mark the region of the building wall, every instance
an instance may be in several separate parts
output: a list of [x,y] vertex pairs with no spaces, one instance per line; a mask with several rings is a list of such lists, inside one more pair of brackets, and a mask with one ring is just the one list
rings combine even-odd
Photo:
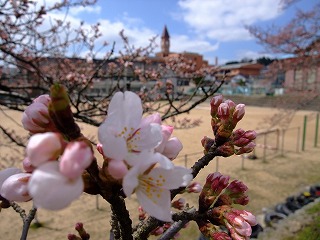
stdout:
[[314,68],[302,68],[290,69],[286,71],[285,76],[285,82],[284,86],[287,90],[306,91],[312,92],[316,92],[320,93],[320,67],[316,67]]

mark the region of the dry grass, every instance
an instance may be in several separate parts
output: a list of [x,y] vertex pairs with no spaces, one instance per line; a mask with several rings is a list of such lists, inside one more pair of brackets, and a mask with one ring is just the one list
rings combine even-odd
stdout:
[[[284,155],[280,157],[268,158],[264,162],[262,158],[263,149],[257,149],[258,160],[246,160],[243,167],[241,157],[236,156],[229,158],[219,158],[218,163],[218,168],[221,173],[229,175],[242,181],[248,185],[250,198],[252,199],[247,208],[257,214],[261,212],[262,207],[269,207],[284,200],[289,195],[299,191],[309,184],[320,182],[320,162],[319,158],[320,148],[313,148],[314,130],[314,118],[308,122],[308,128],[306,146],[306,151],[295,152],[297,134],[293,132],[286,134]],[[69,208],[56,212],[47,211],[42,209],[38,211],[38,219],[45,227],[30,230],[29,239],[66,239],[67,233],[74,232],[73,227],[76,222],[83,222],[87,231],[91,234],[92,239],[108,239],[110,210],[109,205],[99,198],[99,209],[96,209],[97,197],[84,194],[81,198],[73,202]],[[183,143],[184,148],[174,163],[191,167],[196,160],[201,157],[201,147],[200,140],[205,135],[211,136],[209,108],[207,104],[203,104],[186,117],[193,119],[201,118],[202,122],[201,126],[189,129],[178,129],[173,132]],[[18,215],[11,209],[1,210],[0,226],[1,224],[0,236],[6,236],[5,239],[19,239],[22,223]],[[251,107],[247,107],[247,113],[238,126],[246,130],[259,128],[265,117],[271,116],[278,110],[274,109]],[[189,227],[183,230],[179,239],[197,239],[198,233],[195,224],[191,223]],[[216,171],[218,161],[214,160],[197,176],[196,181],[203,182],[209,173]],[[0,160],[7,156],[18,156],[12,150],[12,146],[0,140]],[[137,223],[137,203],[133,197],[127,200],[127,205],[133,220]],[[289,127],[302,126],[304,115],[312,112],[301,111],[297,113]],[[23,132],[4,115],[0,113],[2,123],[22,134],[27,135]],[[96,136],[97,128],[81,124],[84,134],[92,136]],[[191,206],[197,207],[197,194],[184,195]],[[7,111],[8,115],[19,121],[21,113]],[[31,203],[25,203],[21,205],[29,210]],[[270,139],[268,144],[275,144],[274,140]],[[16,159],[15,164],[19,163],[20,159]],[[13,163],[10,162],[2,163],[4,165]],[[272,153],[269,149],[267,153]],[[188,155],[186,161],[185,155]]]

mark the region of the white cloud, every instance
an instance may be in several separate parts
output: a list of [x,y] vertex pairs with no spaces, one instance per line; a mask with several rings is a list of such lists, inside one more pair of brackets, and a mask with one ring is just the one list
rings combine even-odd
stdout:
[[136,27],[129,25],[131,24],[127,25],[125,23],[120,21],[112,22],[106,19],[101,19],[97,21],[100,22],[100,31],[102,32],[103,36],[101,40],[109,42],[109,43],[116,42],[116,49],[119,50],[122,48],[122,41],[119,34],[121,30],[124,30],[124,34],[128,37],[129,41],[130,44],[135,46],[136,47],[144,47],[148,45],[149,43],[149,39],[156,36],[158,34],[156,33],[150,29],[143,27]]
[[[104,18],[97,19],[96,17],[94,18],[95,22],[99,22],[100,26],[99,28],[102,35],[96,43],[100,47],[105,42],[109,43],[110,47],[106,48],[105,51],[109,51],[114,41],[116,43],[114,52],[117,56],[118,51],[123,49],[123,42],[119,34],[123,29],[125,34],[128,38],[130,44],[136,47],[145,47],[150,43],[150,39],[158,35],[156,42],[159,46],[155,49],[155,53],[160,51],[160,31],[154,31],[153,29],[145,27],[145,24],[143,20],[139,18],[135,18],[131,16],[126,12],[124,12],[120,19],[114,21]],[[181,52],[185,51],[190,52],[194,52],[206,55],[212,55],[212,60],[214,57],[212,53],[219,48],[219,42],[215,41],[213,43],[197,36],[193,37],[185,35],[176,35],[172,34],[170,41],[171,45],[170,50],[172,52]],[[64,12],[57,12],[48,14],[44,23],[41,29],[47,29],[50,25],[50,21],[56,19],[69,21],[73,27],[79,26],[82,20],[81,14],[85,9],[80,7],[70,9],[67,18]],[[85,11],[92,12],[99,13],[101,9],[99,8],[90,8]],[[81,56],[84,56],[88,50],[84,49],[77,53]],[[90,29],[90,25],[84,22],[83,28]],[[96,56],[102,56],[107,52],[102,52]],[[102,18],[102,15],[98,16]]]
[[100,14],[101,10],[101,7],[97,5],[98,6],[85,6],[87,7],[82,6],[72,7],[70,10],[70,14],[74,16],[78,15],[82,13],[87,13]]
[[218,41],[217,43],[213,45],[209,42],[201,39],[190,39],[188,36],[184,35],[173,35],[170,40],[170,42],[171,48],[170,46],[171,51],[176,52],[181,52],[185,51],[190,52],[194,52],[202,54],[207,52],[211,52],[216,50],[220,47]]
[[243,50],[239,50],[236,52],[236,56],[237,60],[240,60],[245,58],[250,59],[256,59],[262,57],[267,57],[274,58],[275,56],[271,54],[249,50],[241,49]]
[[253,24],[262,21],[273,19],[281,14],[281,9],[279,4],[282,0],[272,0],[274,1],[266,0],[181,0],[177,3],[182,10],[180,18],[184,21],[195,31],[203,36],[220,41],[245,40],[250,38],[248,31],[244,29],[244,24]]

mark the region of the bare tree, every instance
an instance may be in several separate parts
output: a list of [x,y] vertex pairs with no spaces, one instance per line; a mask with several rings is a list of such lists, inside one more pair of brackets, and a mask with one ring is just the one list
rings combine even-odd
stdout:
[[[1,2],[0,45],[0,57],[2,73],[0,85],[1,97],[0,102],[2,106],[11,109],[22,111],[31,103],[33,98],[41,94],[48,93],[50,86],[54,83],[60,83],[67,87],[74,115],[77,120],[97,126],[103,121],[109,101],[114,92],[130,88],[130,80],[125,84],[125,79],[129,76],[135,79],[141,89],[145,86],[148,91],[137,90],[144,103],[144,112],[159,111],[164,119],[187,112],[214,94],[224,82],[218,81],[205,82],[204,77],[209,75],[213,79],[215,68],[204,66],[198,70],[194,68],[193,63],[180,57],[166,58],[154,63],[150,56],[154,51],[156,38],[150,39],[150,44],[144,47],[137,48],[131,45],[123,30],[120,34],[124,44],[124,49],[118,53],[114,52],[115,44],[99,43],[102,34],[99,30],[99,23],[90,26],[83,22],[76,25],[69,22],[67,17],[69,9],[74,7],[95,5],[95,0],[62,1],[50,5],[40,1],[12,1],[6,0]],[[197,84],[194,92],[187,96],[177,95],[177,90],[170,80],[171,75],[186,79]],[[24,144],[16,139],[15,132],[2,125],[1,129],[2,135],[7,136],[8,144],[14,141],[18,146]],[[105,90],[103,94],[91,94],[91,89],[99,83],[104,83],[99,88]],[[51,17],[51,13],[58,13],[65,16],[62,20]],[[195,94],[199,88],[203,88],[203,95],[199,97]],[[156,101],[161,99],[166,101]]]

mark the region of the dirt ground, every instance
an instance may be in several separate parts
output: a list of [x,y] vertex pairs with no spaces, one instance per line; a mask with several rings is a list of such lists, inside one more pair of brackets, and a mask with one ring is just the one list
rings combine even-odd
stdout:
[[[305,190],[306,186],[320,182],[320,148],[318,143],[314,146],[316,141],[315,132],[315,113],[308,111],[298,111],[295,115],[286,132],[281,130],[265,135],[259,135],[257,141],[258,145],[255,153],[258,158],[254,160],[237,156],[226,158],[215,159],[197,176],[196,181],[203,182],[208,174],[217,170],[223,174],[230,175],[232,179],[236,178],[244,182],[249,188],[249,196],[251,200],[246,208],[255,214],[260,215],[264,208],[272,208],[276,203],[283,202],[286,197]],[[73,227],[76,222],[83,222],[86,230],[90,233],[93,239],[108,239],[110,229],[109,224],[110,210],[108,205],[99,197],[83,194],[81,198],[73,202],[69,208],[56,212],[47,211],[42,209],[38,210],[37,218],[44,226],[40,228],[30,230],[28,239],[41,239],[45,240],[66,239],[67,233],[74,233]],[[176,164],[191,167],[194,162],[202,156],[202,149],[200,141],[203,136],[212,136],[210,124],[210,110],[208,104],[204,103],[186,116],[191,119],[201,119],[203,123],[198,127],[187,129],[175,129],[174,134],[182,141],[184,148],[178,158],[174,160]],[[254,107],[246,107],[246,114],[238,126],[246,130],[250,129],[263,131],[262,126],[267,126],[269,130],[277,126],[268,126],[266,118],[271,117],[279,111],[275,109]],[[11,209],[3,209],[0,214],[0,239],[19,239],[21,231],[22,222],[19,216]],[[12,156],[11,160],[0,162],[0,168],[13,164],[20,165],[17,157],[21,152],[17,152],[0,138],[0,159],[7,159]],[[0,113],[1,122],[14,129],[18,133],[27,136],[18,126],[11,121],[13,119],[20,123],[21,113],[6,110]],[[196,239],[199,234],[192,223],[189,228],[183,231],[179,239]],[[126,200],[129,211],[135,223],[137,221],[137,204],[134,198]],[[98,130],[94,127],[81,124],[84,133],[90,136],[95,136]],[[301,150],[303,136],[302,132],[304,116],[308,116],[305,139],[304,151]],[[197,198],[195,193],[190,195],[183,195],[188,201],[191,206],[197,206]],[[23,208],[30,209],[31,203],[22,203]]]

